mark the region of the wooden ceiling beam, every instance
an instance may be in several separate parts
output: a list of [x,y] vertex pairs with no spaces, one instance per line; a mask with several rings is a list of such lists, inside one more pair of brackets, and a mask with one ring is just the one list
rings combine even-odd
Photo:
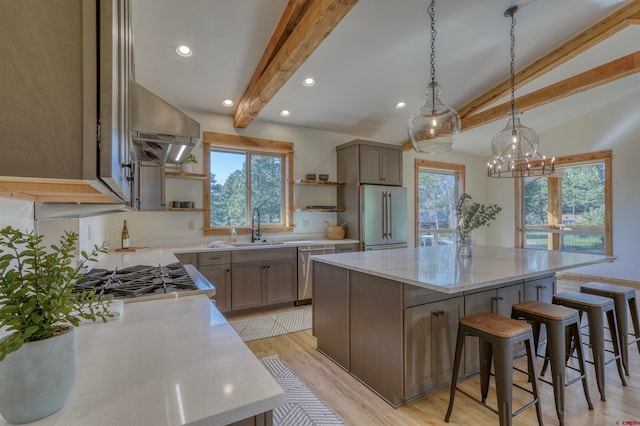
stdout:
[[290,0],[249,84],[240,101],[234,115],[234,127],[239,128],[246,128],[277,92],[297,70],[354,6],[359,0]]
[[[628,26],[632,23],[632,18],[640,14],[640,0],[634,0],[582,32],[570,40],[550,52],[515,75],[516,87],[521,87],[580,54]],[[473,114],[509,94],[511,86],[511,82],[509,78],[457,110],[462,119]]]
[[636,25],[640,24],[640,13],[635,13],[637,14],[632,15],[627,18],[627,21],[630,23],[628,24]]
[[[516,105],[518,109],[523,112],[601,85],[622,78],[640,71],[640,52],[636,52],[579,74],[525,95],[518,97]],[[461,126],[463,130],[469,130],[489,123],[505,117],[511,106],[510,101],[497,106],[463,118]]]

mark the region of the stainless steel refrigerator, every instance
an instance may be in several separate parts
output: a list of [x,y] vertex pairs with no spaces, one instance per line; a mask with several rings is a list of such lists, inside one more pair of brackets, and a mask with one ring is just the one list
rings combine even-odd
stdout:
[[362,185],[359,187],[360,201],[360,238],[364,250],[384,249],[406,247],[407,243],[407,188],[396,186]]

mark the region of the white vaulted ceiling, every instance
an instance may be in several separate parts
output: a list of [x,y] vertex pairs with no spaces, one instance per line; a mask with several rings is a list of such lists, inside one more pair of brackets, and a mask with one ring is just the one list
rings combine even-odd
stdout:
[[[424,92],[429,74],[429,23],[426,0],[359,0],[326,38],[298,68],[258,113],[255,119],[340,132],[363,138],[400,144],[407,140],[406,126],[409,116],[425,103]],[[232,116],[236,108],[224,108],[220,102],[227,97],[239,103],[287,4],[287,0],[132,0],[136,80],[178,107]],[[458,110],[509,77],[509,19],[502,16],[507,7],[518,4],[516,32],[516,72],[520,71],[622,7],[637,5],[640,0],[524,0],[518,3],[512,0],[439,0],[436,4],[436,75],[442,89],[442,101]],[[542,132],[637,90],[640,86],[640,75],[633,74],[595,88],[525,111],[523,123]],[[640,45],[640,27],[636,18],[633,23],[570,60],[517,89],[516,98],[636,51]],[[507,123],[500,119],[462,133],[454,149],[484,156],[490,155],[490,138]],[[181,43],[188,43],[195,53],[187,59],[176,56],[175,47]],[[302,79],[312,75],[318,82],[313,88],[303,87]],[[394,110],[394,104],[401,100],[408,104],[404,109]],[[284,118],[279,115],[282,109],[291,110],[291,116]],[[497,104],[506,101],[509,97],[498,97]]]

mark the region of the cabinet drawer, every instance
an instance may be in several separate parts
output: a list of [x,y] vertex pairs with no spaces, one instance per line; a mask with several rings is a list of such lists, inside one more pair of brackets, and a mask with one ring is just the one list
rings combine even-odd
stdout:
[[297,247],[285,247],[287,248],[260,249],[234,250],[231,257],[233,263],[270,260],[287,259],[296,259],[297,253]]
[[347,244],[336,244],[335,247],[335,253],[340,253],[353,252],[360,251],[360,244],[358,243],[349,243]]
[[408,284],[403,284],[403,307],[408,308],[424,304],[443,301],[461,295],[461,293],[449,294],[436,291]]
[[212,252],[203,252],[199,253],[199,266],[209,265],[226,264],[230,263],[231,255],[230,257],[230,252],[226,251],[214,251]]

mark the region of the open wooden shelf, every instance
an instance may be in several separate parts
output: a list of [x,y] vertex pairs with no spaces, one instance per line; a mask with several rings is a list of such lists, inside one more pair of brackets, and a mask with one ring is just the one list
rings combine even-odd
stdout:
[[346,184],[342,182],[337,182],[314,180],[304,180],[300,179],[295,181],[295,184],[304,185],[317,185],[338,186],[342,186]]
[[178,178],[189,179],[198,179],[203,180],[207,178],[207,175],[205,174],[191,173],[179,171],[174,171],[166,170],[164,174],[168,177]]
[[343,212],[346,210],[344,209],[318,209],[300,208],[296,208],[295,207],[294,212]]
[[206,210],[203,208],[180,208],[166,207],[166,210],[169,211],[189,212],[203,212]]

